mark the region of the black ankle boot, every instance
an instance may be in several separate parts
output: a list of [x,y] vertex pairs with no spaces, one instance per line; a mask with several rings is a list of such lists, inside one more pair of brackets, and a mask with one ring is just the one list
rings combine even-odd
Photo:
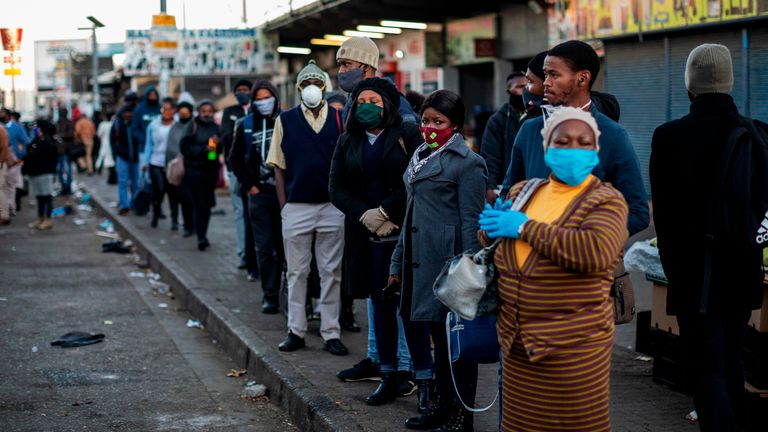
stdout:
[[418,414],[425,414],[428,412],[430,401],[433,397],[434,389],[434,379],[428,379],[424,380],[415,380],[418,388]]
[[399,387],[397,377],[397,372],[389,372],[381,374],[382,381],[372,395],[366,399],[366,405],[375,406],[383,405],[394,400],[397,396],[399,392]]
[[433,432],[474,432],[473,423],[473,413],[467,410],[462,405],[454,405],[450,410],[448,421],[441,427]]
[[435,395],[430,403],[426,413],[423,414],[416,417],[412,417],[406,420],[405,425],[407,429],[416,430],[432,430],[443,426],[447,421],[448,408],[440,395]]

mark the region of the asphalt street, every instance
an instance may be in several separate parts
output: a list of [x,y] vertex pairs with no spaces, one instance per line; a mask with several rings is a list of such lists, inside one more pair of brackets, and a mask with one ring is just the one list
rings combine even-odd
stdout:
[[[35,209],[27,205],[9,226],[0,228],[0,388],[0,431],[291,431],[296,430],[276,407],[264,399],[254,400],[240,397],[249,375],[235,378],[225,376],[234,365],[205,330],[185,326],[189,317],[172,299],[153,290],[148,279],[135,264],[132,256],[102,253],[101,244],[106,240],[95,235],[100,218],[87,210],[70,217],[56,219],[53,231],[41,232],[27,228],[27,223],[33,220]],[[71,331],[104,333],[103,343],[75,348],[51,347],[50,342]]]

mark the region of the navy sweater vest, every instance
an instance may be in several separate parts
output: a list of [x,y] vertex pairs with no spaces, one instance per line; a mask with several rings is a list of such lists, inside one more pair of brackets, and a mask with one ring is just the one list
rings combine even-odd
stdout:
[[287,202],[294,203],[329,203],[329,176],[332,156],[341,131],[336,109],[329,107],[325,123],[319,133],[315,132],[304,116],[301,105],[280,114],[283,131],[283,138],[281,146],[286,160],[285,183]]

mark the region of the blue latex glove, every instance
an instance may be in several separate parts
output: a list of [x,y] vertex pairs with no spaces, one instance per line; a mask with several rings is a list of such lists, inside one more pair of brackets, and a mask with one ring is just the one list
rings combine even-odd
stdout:
[[503,211],[508,210],[512,207],[512,202],[513,201],[509,200],[502,202],[501,198],[497,198],[493,208],[495,210],[499,210]]
[[523,213],[518,211],[486,209],[481,213],[479,221],[480,228],[485,231],[489,238],[494,239],[501,237],[515,239],[519,238],[518,231],[521,225],[527,221],[528,217]]

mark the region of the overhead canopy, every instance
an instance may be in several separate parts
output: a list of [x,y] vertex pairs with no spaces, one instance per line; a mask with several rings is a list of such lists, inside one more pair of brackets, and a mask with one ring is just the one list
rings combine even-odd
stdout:
[[358,25],[378,25],[381,20],[390,20],[435,23],[442,23],[448,20],[469,17],[498,12],[501,4],[498,0],[442,0],[438,2],[424,2],[409,0],[320,0],[281,16],[267,23],[264,31],[279,33],[280,43],[286,45],[307,46],[311,38],[321,38],[326,34],[339,34],[344,30],[352,30]]

